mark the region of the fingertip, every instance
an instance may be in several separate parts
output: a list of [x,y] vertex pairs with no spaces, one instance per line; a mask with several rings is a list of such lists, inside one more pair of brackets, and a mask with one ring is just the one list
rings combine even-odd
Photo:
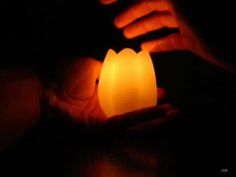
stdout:
[[131,39],[135,37],[129,30],[125,29],[124,28],[123,33],[124,37],[127,39]]
[[165,98],[166,94],[166,90],[163,88],[158,87],[157,90],[158,99],[159,101]]
[[146,50],[147,52],[146,47],[144,43],[141,44],[141,49],[144,50]]
[[113,22],[116,28],[120,29],[124,27],[123,23],[122,22],[119,17],[119,16],[115,18]]
[[45,94],[47,94],[46,97],[47,95],[48,102],[50,106],[55,107],[56,107],[57,103],[57,97],[54,95],[55,94],[50,91],[49,91]]
[[100,3],[104,5],[107,5],[117,2],[117,0],[99,0]]
[[169,103],[167,103],[160,106],[160,107],[166,110],[166,111],[170,111],[173,110],[173,106]]
[[152,51],[154,47],[155,46],[148,44],[150,43],[145,43],[145,42],[141,44],[141,49],[149,52],[153,52]]

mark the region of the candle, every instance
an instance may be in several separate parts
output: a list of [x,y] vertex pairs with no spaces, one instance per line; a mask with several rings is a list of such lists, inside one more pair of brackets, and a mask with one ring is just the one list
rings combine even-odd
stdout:
[[103,65],[100,76],[98,87],[98,96],[101,107],[107,117],[122,114],[144,108],[155,106],[157,101],[157,89],[156,82],[155,73],[151,58],[148,52],[144,51],[137,53],[131,49],[127,48],[117,53],[111,49],[107,52]]

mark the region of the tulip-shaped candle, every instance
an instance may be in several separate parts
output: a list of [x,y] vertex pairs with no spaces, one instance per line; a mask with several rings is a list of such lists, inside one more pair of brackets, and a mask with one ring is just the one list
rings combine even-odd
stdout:
[[157,101],[157,89],[156,82],[155,73],[151,58],[148,52],[144,51],[137,53],[131,49],[127,48],[117,54],[111,49],[108,51],[104,61],[100,76],[98,87],[98,96],[101,107],[107,117],[125,113],[144,108],[149,107],[155,106]]

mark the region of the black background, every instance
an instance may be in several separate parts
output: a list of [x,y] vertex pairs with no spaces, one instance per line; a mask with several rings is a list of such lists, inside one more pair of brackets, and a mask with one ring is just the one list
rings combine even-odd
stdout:
[[[148,137],[150,147],[160,143],[162,148],[170,152],[174,155],[171,160],[175,163],[175,176],[204,175],[208,173],[212,176],[223,176],[219,170],[223,168],[230,168],[230,158],[232,154],[232,120],[235,116],[234,106],[235,96],[234,76],[207,63],[191,53],[185,52],[171,52],[173,53],[152,55],[157,74],[158,85],[167,89],[167,100],[183,111],[183,117],[189,121],[182,121],[153,132],[147,132],[142,135],[137,135],[135,141],[142,143]],[[123,4],[116,6],[102,6],[95,0],[73,1],[67,0],[54,0],[26,1],[21,0],[17,1],[0,1],[0,9],[1,29],[0,38],[0,69],[20,67],[34,68],[41,79],[49,81],[53,79],[56,71],[60,66],[61,61],[66,61],[83,56],[91,56],[102,61],[107,49],[112,48],[118,51],[126,47],[134,48],[138,52],[140,42],[147,39],[164,35],[173,31],[165,30],[132,40],[123,39],[122,32],[114,28],[112,21],[115,15],[123,8]],[[3,168],[6,172],[5,176],[9,176],[16,171],[23,175],[36,176],[63,176],[74,154],[74,143],[84,150],[102,149],[106,152],[109,141],[104,141],[91,138],[82,145],[77,134],[71,133],[71,129],[52,119],[44,121],[48,117],[44,115],[41,123],[26,138],[2,155]],[[90,143],[92,141],[101,143]],[[124,140],[123,144],[128,143]]]

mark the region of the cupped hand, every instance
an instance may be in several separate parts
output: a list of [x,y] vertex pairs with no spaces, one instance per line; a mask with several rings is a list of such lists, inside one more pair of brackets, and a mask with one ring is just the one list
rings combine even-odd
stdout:
[[[128,39],[130,39],[144,35],[149,33],[155,31],[165,28],[177,29],[178,32],[173,33],[164,37],[145,41],[141,44],[141,48],[153,53],[160,52],[168,52],[178,50],[187,50],[199,56],[207,61],[220,67],[228,70],[232,70],[232,67],[218,59],[209,52],[205,45],[203,41],[186,22],[176,10],[171,0],[138,0],[128,7],[115,17],[114,22],[115,26],[123,31],[124,36]],[[100,0],[101,3],[105,5],[112,4],[120,0]]]
[[[180,29],[180,33],[176,33],[166,37],[162,38],[156,39],[142,43],[141,47],[151,52],[159,52],[176,50],[185,49],[195,50],[193,45],[186,44],[184,39],[185,31],[178,22],[178,19],[170,2],[166,0],[139,0],[134,2],[135,3],[128,7],[115,17],[114,22],[116,27],[123,30],[123,33],[126,38],[130,39],[144,35],[151,32],[159,30],[163,28],[169,28]],[[106,4],[110,4],[116,2],[115,0],[100,0],[101,3]],[[186,36],[189,38],[191,36]]]
[[[79,123],[87,125],[94,124],[104,125],[104,124],[112,126],[117,125],[126,125],[126,129],[134,126],[157,118],[172,117],[174,109],[169,104],[157,106],[158,107],[149,108],[109,118],[106,117],[101,108],[98,100],[97,89],[97,81],[98,81],[102,65],[101,62],[91,58],[86,58],[82,59],[73,61],[70,65],[68,65],[61,79],[60,83],[56,83],[52,84],[51,88],[47,91],[47,95],[48,101],[51,106],[60,110]],[[165,95],[164,89],[158,88],[158,97],[160,101]]]
[[51,88],[47,92],[47,96],[50,106],[57,108],[68,115],[75,120],[80,123],[84,124],[88,124],[95,119],[101,120],[106,119],[105,115],[102,110],[100,106],[98,101],[97,90],[97,82],[99,78],[100,70],[101,72],[102,63],[94,59],[90,58],[84,58],[73,61],[67,65],[65,70],[62,73],[62,77],[59,77],[60,81],[52,84]]

